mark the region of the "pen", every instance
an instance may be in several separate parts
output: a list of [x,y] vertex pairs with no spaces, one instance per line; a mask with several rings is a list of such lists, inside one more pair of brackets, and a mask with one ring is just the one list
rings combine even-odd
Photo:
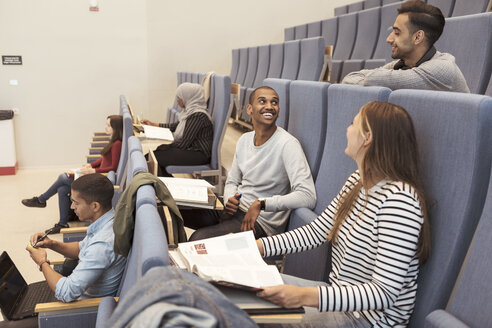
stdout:
[[238,201],[241,199],[242,195],[243,194],[239,194],[239,195],[235,197]]
[[48,236],[52,229],[49,229],[44,235],[39,238],[38,239],[35,243],[36,244],[32,245],[34,248],[37,244],[37,243],[42,241]]

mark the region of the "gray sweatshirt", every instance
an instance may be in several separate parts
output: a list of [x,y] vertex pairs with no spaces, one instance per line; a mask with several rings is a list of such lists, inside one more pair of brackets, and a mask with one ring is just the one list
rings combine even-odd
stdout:
[[342,83],[347,84],[354,84],[366,86],[380,86],[387,87],[393,90],[402,89],[424,89],[470,93],[465,79],[461,71],[455,62],[455,58],[451,54],[438,52],[429,60],[424,62],[417,67],[405,70],[394,70],[393,68],[398,61],[394,61],[375,69],[364,69],[360,71],[350,73],[343,79]]
[[266,199],[266,211],[261,211],[257,221],[269,236],[284,231],[291,209],[305,207],[313,209],[316,203],[316,196],[314,184],[309,166],[299,141],[279,126],[276,131],[267,142],[260,146],[254,146],[254,131],[243,134],[238,141],[232,166],[225,185],[224,200],[226,201],[236,193],[242,194],[240,201],[240,209],[246,212],[254,201],[258,199]]

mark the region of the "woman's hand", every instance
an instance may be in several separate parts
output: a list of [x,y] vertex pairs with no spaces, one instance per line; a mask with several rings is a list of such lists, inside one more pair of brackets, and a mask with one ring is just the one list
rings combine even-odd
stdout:
[[82,167],[80,170],[81,173],[84,174],[89,174],[94,173],[96,172],[94,168],[90,167],[89,168],[87,167]]
[[317,287],[301,287],[290,285],[276,285],[278,286],[266,287],[262,287],[263,291],[257,293],[257,296],[261,297],[271,302],[286,308],[295,308],[303,306],[318,307],[319,302],[318,297],[318,291]]
[[142,120],[141,123],[144,125],[149,125],[158,127],[159,125],[158,123],[152,122],[151,121],[144,119],[146,120]]

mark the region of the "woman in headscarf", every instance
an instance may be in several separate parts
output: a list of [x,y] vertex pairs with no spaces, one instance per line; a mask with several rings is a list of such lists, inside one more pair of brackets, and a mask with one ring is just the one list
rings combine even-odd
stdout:
[[202,86],[198,84],[188,83],[183,83],[177,88],[176,95],[178,105],[184,109],[179,116],[179,122],[167,124],[151,122],[147,120],[142,121],[145,124],[169,128],[173,132],[174,140],[172,144],[159,146],[154,152],[159,165],[159,176],[172,176],[165,170],[166,166],[173,165],[199,165],[209,163],[211,155],[213,138],[213,125],[211,117],[207,111],[207,107],[203,92]]

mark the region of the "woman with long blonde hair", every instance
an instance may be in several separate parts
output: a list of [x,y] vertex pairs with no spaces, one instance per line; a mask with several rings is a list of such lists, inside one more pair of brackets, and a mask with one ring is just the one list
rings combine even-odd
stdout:
[[328,283],[310,281],[284,275],[285,285],[266,287],[258,295],[285,307],[310,306],[299,326],[348,327],[383,327],[406,326],[413,311],[416,296],[419,265],[428,258],[430,250],[430,231],[424,194],[420,179],[419,160],[417,145],[413,123],[408,113],[401,107],[386,102],[370,102],[362,107],[347,130],[347,146],[344,152],[357,163],[358,169],[350,175],[340,192],[320,216],[310,224],[282,234],[257,240],[259,250],[264,257],[304,251],[321,245],[328,240],[332,242],[332,267]]

